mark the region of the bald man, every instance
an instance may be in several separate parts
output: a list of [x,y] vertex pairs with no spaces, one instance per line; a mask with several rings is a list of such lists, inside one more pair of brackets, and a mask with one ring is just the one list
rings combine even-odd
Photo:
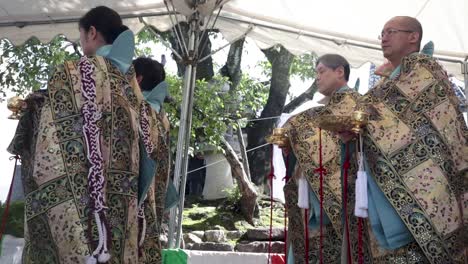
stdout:
[[[363,106],[372,105],[374,109],[363,136],[364,163],[367,176],[368,211],[370,226],[363,234],[364,243],[360,245],[365,258],[376,263],[465,263],[466,231],[463,226],[463,212],[466,208],[466,185],[468,166],[468,151],[467,140],[468,130],[458,107],[459,101],[452,90],[446,73],[435,59],[419,52],[423,32],[421,24],[413,17],[398,16],[391,19],[384,25],[380,36],[383,55],[391,64],[391,73],[359,101]],[[358,241],[357,231],[351,229],[351,248],[358,247],[354,241]]]

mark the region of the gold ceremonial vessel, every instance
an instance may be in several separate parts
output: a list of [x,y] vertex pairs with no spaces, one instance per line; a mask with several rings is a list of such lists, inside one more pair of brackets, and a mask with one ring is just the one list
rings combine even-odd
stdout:
[[366,112],[361,110],[357,110],[353,112],[351,116],[351,121],[353,125],[353,128],[350,130],[356,134],[358,134],[361,132],[361,128],[368,124],[369,117],[369,113]]
[[323,115],[317,118],[317,123],[319,127],[325,130],[335,132],[340,132],[351,131],[356,134],[360,133],[362,127],[368,123],[369,115],[367,112],[360,110],[356,110],[351,113],[351,115],[342,116],[332,115]]
[[9,98],[7,101],[7,108],[13,113],[7,118],[9,119],[18,120],[21,116],[23,114],[23,110],[25,106],[25,101],[18,96],[16,96]]
[[274,128],[273,131],[272,135],[268,136],[266,139],[268,143],[272,143],[273,144],[278,145],[278,147],[283,148],[289,146],[289,138],[287,134],[287,132],[288,132],[286,128]]

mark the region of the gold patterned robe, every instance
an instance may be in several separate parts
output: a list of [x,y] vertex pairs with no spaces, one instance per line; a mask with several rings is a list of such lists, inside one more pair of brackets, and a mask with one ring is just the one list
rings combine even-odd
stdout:
[[[283,126],[288,130],[293,154],[297,160],[298,166],[290,166],[295,168],[294,177],[285,185],[285,195],[289,219],[288,240],[292,248],[295,263],[305,263],[304,252],[305,248],[304,227],[303,217],[297,203],[297,180],[300,174],[304,175],[316,197],[320,199],[319,190],[320,192],[319,174],[316,170],[319,166],[319,128],[317,122],[317,118],[323,115],[348,115],[354,108],[359,95],[348,88],[334,93],[326,106],[315,107],[293,117]],[[341,144],[338,138],[328,131],[322,129],[321,134],[323,159],[322,163],[326,171],[323,184],[324,203],[323,208],[325,214],[330,220],[330,224],[324,226],[323,263],[340,263],[343,230],[342,221],[341,156]],[[319,244],[320,234],[318,229],[310,230],[309,257],[309,263],[316,263],[319,259]],[[356,171],[354,163],[350,171]]]
[[[15,136],[9,148],[10,153],[21,155],[25,196],[25,245],[23,253],[23,263],[84,263],[96,246],[98,235],[95,221],[90,212],[88,185],[89,162],[87,158],[88,150],[84,138],[82,108],[82,81],[78,61],[68,61],[56,68],[48,84],[48,96],[36,107],[30,107],[19,123]],[[149,192],[144,208],[147,224],[144,243],[139,247],[141,227],[139,225],[137,201],[139,161],[139,144],[142,100],[136,87],[135,75],[132,67],[124,76],[108,59],[97,56],[86,58],[93,68],[92,75],[96,89],[96,103],[102,114],[97,124],[99,128],[105,180],[103,192],[106,207],[104,223],[108,229],[108,245],[111,257],[109,263],[156,263],[160,261],[159,228],[156,218],[157,200],[153,191]],[[155,144],[154,149],[158,150],[156,130],[150,132],[150,141]],[[151,127],[156,127],[157,120],[150,118]]]
[[[374,263],[464,263],[463,253],[468,240],[466,229],[463,225],[463,210],[466,222],[467,196],[466,186],[468,166],[467,128],[458,106],[459,102],[452,90],[446,73],[434,59],[425,55],[413,54],[404,58],[402,62],[400,75],[393,79],[384,79],[363,98],[362,103],[371,104],[377,112],[372,116],[364,137],[364,150],[371,174],[376,182],[413,236],[416,242],[395,251],[373,250]],[[371,244],[375,244],[375,240],[371,240]]]

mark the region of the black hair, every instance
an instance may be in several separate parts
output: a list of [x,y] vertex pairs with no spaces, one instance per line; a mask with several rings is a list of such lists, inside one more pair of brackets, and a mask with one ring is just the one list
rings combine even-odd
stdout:
[[121,18],[117,12],[105,6],[99,6],[94,8],[93,8],[80,18],[79,23],[79,27],[88,32],[91,26],[96,27],[96,31],[100,32],[104,38],[106,44],[112,44],[117,37],[123,32],[129,28],[124,25]]
[[157,61],[146,57],[140,57],[132,61],[135,69],[136,76],[143,76],[140,86],[143,91],[151,91],[154,87],[160,83],[165,80],[165,71],[163,65]]
[[332,69],[335,70],[339,67],[343,67],[344,71],[344,79],[349,82],[350,69],[350,65],[348,61],[342,56],[337,54],[325,54],[317,59],[316,66],[320,63],[321,63],[327,67]]

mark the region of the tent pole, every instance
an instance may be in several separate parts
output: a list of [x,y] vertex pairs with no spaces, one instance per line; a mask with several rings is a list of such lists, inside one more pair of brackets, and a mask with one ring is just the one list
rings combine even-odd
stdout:
[[[177,213],[175,209],[171,210],[169,233],[169,247],[171,248],[175,247],[179,249],[182,224],[182,215],[184,206],[188,159],[188,155],[191,135],[191,128],[192,116],[193,100],[196,77],[196,62],[193,57],[195,44],[197,40],[197,26],[198,20],[197,16],[193,16],[190,24],[189,37],[189,53],[187,58],[187,62],[185,70],[184,79],[181,115],[178,137],[175,167],[174,174],[174,185],[179,191],[179,196],[180,198]],[[174,232],[177,232],[174,245]],[[175,223],[177,223],[177,229],[174,231]]]
[[191,129],[192,113],[194,92],[195,88],[196,76],[196,70],[197,68],[195,64],[191,68],[192,71],[190,75],[191,79],[191,83],[189,83],[190,87],[190,95],[191,93],[189,104],[189,118],[188,123],[189,121],[188,129],[186,130],[185,141],[184,165],[182,169],[180,191],[179,190],[180,200],[178,215],[177,219],[178,223],[177,229],[176,242],[175,244],[176,248],[180,248],[180,244],[182,235],[182,227],[184,204],[185,199],[186,179],[187,179],[188,155],[189,146],[191,135]]
[[464,77],[464,88],[465,94],[464,109],[463,114],[465,118],[465,121],[468,125],[468,58],[466,58],[462,65],[462,73]]

